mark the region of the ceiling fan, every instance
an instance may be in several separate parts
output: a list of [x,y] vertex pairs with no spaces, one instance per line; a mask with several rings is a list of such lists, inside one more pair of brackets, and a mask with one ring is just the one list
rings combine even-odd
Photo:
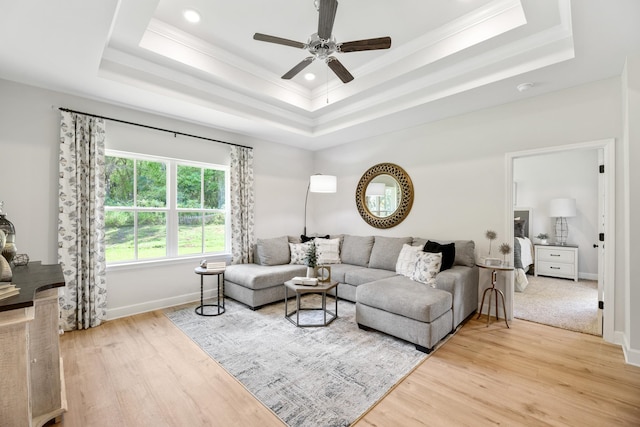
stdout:
[[333,54],[337,52],[344,53],[371,50],[388,49],[391,45],[391,37],[374,38],[341,43],[337,43],[332,34],[332,30],[338,5],[338,0],[315,0],[314,3],[319,12],[318,31],[310,36],[306,43],[259,33],[255,33],[253,37],[255,40],[273,43],[308,50],[311,55],[303,60],[282,76],[282,79],[291,79],[316,59],[324,60],[334,73],[345,83],[351,82],[354,78]]

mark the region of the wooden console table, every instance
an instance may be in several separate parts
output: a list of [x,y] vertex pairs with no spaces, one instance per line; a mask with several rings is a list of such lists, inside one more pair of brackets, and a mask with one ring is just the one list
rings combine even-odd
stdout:
[[39,262],[32,262],[25,266],[14,267],[12,281],[20,290],[20,294],[0,301],[0,374],[2,378],[0,382],[0,425],[40,427],[52,419],[60,417],[66,410],[66,406],[62,362],[60,355],[58,330],[59,326],[58,288],[65,285],[64,276],[60,265],[43,265]]

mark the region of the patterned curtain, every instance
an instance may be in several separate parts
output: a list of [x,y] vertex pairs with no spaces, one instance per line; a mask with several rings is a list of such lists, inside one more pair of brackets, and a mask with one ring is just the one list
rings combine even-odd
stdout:
[[230,177],[231,181],[230,188],[232,232],[232,264],[253,263],[253,245],[255,241],[254,230],[254,206],[255,202],[254,191],[253,160],[253,150],[248,148],[232,146],[230,157]]
[[61,326],[63,330],[85,329],[100,325],[106,314],[106,276],[104,223],[105,175],[105,120],[63,111],[60,130],[59,187],[59,203],[58,258],[64,274],[66,285],[62,290],[59,298],[61,310]]

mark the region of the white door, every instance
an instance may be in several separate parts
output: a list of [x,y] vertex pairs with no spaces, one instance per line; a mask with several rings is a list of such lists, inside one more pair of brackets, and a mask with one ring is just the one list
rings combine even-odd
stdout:
[[[605,189],[605,175],[608,171],[605,170],[604,161],[604,149],[598,149],[598,164],[600,169],[598,176],[598,207],[599,211],[598,220],[598,235],[594,244],[598,249],[598,313],[596,333],[601,336],[603,332],[603,318],[604,296],[605,258],[604,254],[605,250],[605,241],[601,241],[601,237],[604,236],[605,226],[607,199],[607,195]],[[613,304],[613,301],[607,303]]]

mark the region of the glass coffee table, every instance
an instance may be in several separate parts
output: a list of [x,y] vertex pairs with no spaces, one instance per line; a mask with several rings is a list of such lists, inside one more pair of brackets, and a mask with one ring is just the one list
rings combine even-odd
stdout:
[[[300,285],[294,284],[291,280],[285,282],[285,318],[298,327],[314,327],[327,326],[338,317],[338,282],[333,280],[326,282],[320,282],[315,286]],[[323,323],[300,323],[300,311],[321,311],[323,315]],[[321,307],[301,307],[301,296],[305,294],[320,294],[322,298]],[[333,312],[329,311],[326,304],[327,294],[331,289],[335,289],[335,295],[331,296],[335,299],[335,308]],[[288,310],[289,291],[294,291],[296,298],[296,309],[290,313]],[[295,314],[295,320],[292,318]]]

